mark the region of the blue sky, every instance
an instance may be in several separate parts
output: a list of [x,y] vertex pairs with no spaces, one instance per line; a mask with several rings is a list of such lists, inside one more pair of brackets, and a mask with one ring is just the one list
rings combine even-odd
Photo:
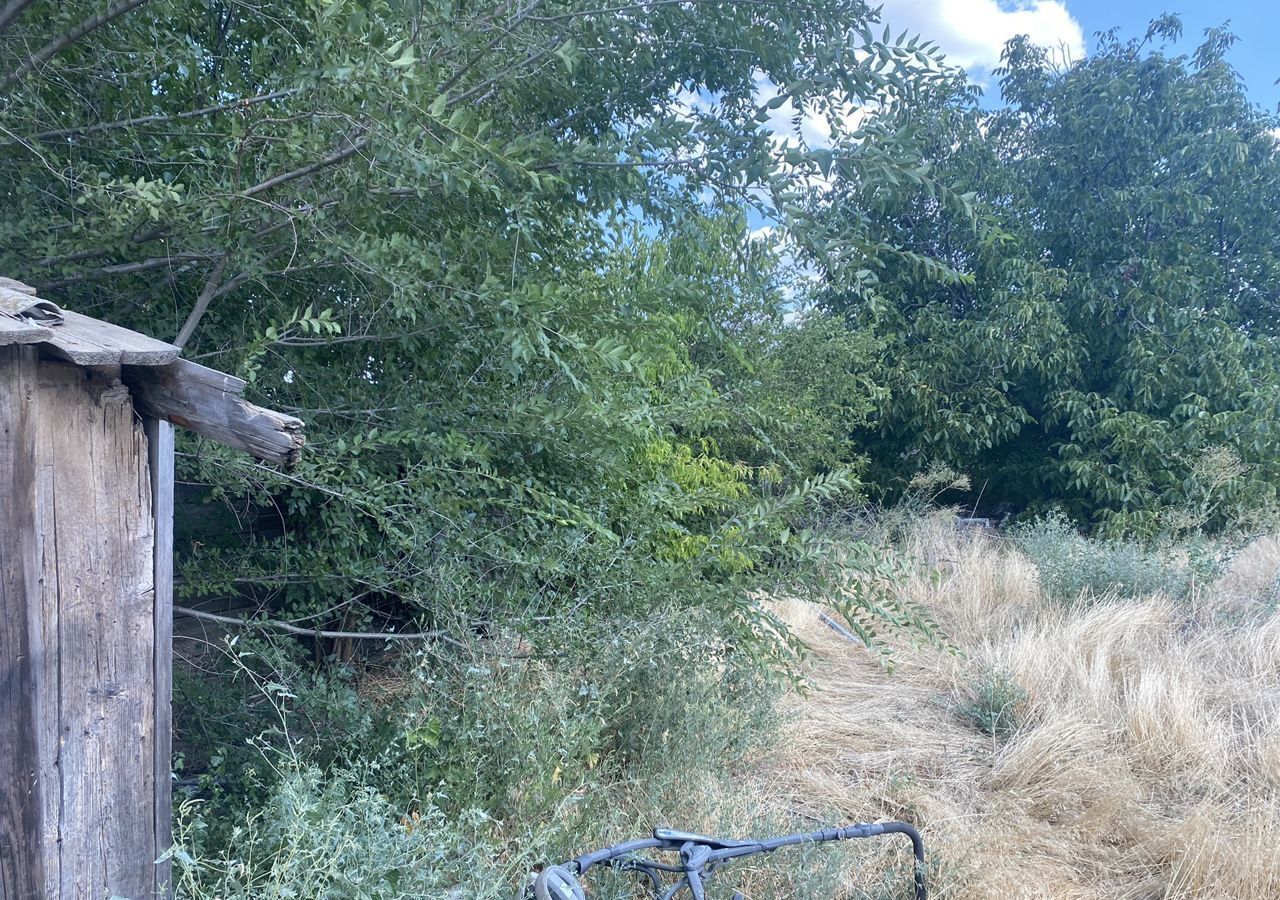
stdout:
[[1229,58],[1244,77],[1254,101],[1273,111],[1280,102],[1280,87],[1274,83],[1280,75],[1280,0],[883,0],[883,19],[897,31],[905,29],[936,41],[952,62],[965,66],[977,81],[987,84],[992,101],[998,96],[998,89],[989,75],[990,67],[997,65],[1001,46],[1013,34],[1028,33],[1039,43],[1059,47],[1073,58],[1090,51],[1095,45],[1094,33],[1119,25],[1123,37],[1143,35],[1150,20],[1167,11],[1181,14],[1184,24],[1184,38],[1177,50],[1189,53],[1198,43],[1204,28],[1229,22],[1240,39]]

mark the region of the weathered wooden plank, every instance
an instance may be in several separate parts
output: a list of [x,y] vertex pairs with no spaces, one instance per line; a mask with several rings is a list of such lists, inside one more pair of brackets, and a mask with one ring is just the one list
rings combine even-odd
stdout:
[[[162,855],[172,844],[172,713],[173,631],[174,427],[168,422],[148,416],[144,424],[147,433],[154,528],[154,606],[155,786],[154,839],[156,848]],[[157,897],[172,897],[171,865],[167,859],[155,868],[155,893]]]
[[[0,313],[25,319],[38,319],[44,317],[57,320],[59,311],[56,305],[37,297],[33,288],[20,282],[10,279],[0,278]],[[35,312],[32,316],[23,315],[29,311]]]
[[47,340],[51,335],[50,329],[29,321],[0,312],[0,346],[16,344],[35,343]]
[[36,296],[36,289],[33,287],[18,280],[7,277],[0,276],[0,290],[6,290],[32,297]]
[[166,420],[266,461],[289,465],[296,462],[304,443],[303,424],[299,419],[259,407],[241,398],[244,381],[180,358],[167,365],[150,367],[124,367],[122,378],[133,394],[136,407],[145,414]]
[[61,882],[61,830],[62,802],[60,786],[59,749],[62,739],[61,703],[57,687],[60,675],[59,626],[60,605],[56,601],[60,588],[57,561],[54,468],[43,461],[36,469],[37,496],[36,539],[40,568],[41,602],[39,645],[41,661],[38,671],[38,697],[45,711],[40,720],[38,774],[41,791],[44,838],[45,896],[57,896]]
[[54,354],[78,365],[89,366],[120,365],[155,366],[170,363],[178,358],[181,350],[175,346],[109,323],[76,313],[63,310],[63,323],[52,327],[46,344]]
[[92,373],[54,362],[41,362],[39,370],[39,414],[37,464],[49,484],[48,505],[40,510],[45,588],[43,602],[46,620],[57,619],[46,654],[57,653],[56,678],[40,685],[46,711],[58,724],[55,752],[43,790],[56,797],[60,823],[55,852],[60,870],[56,888],[43,895],[64,900],[112,897],[151,898],[155,889],[156,832],[155,651],[153,528],[147,442],[124,387]]
[[36,356],[34,347],[0,347],[0,472],[7,481],[0,496],[0,900],[39,898],[46,882],[42,804],[39,795],[39,724],[43,711],[38,695],[40,612],[39,564],[35,540]]

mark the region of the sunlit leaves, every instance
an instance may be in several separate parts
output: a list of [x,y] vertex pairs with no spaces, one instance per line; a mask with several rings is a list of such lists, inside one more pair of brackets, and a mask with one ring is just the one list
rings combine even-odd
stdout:
[[[153,1],[82,39],[0,98],[0,178],[12,213],[0,225],[0,271],[33,282],[52,299],[167,339],[207,296],[186,350],[207,364],[248,377],[255,400],[293,411],[308,422],[308,452],[294,473],[272,473],[199,443],[184,446],[184,478],[273,520],[271,537],[204,536],[181,542],[190,585],[302,611],[391,619],[469,616],[486,620],[645,609],[670,597],[733,613],[744,642],[765,631],[748,591],[795,575],[809,548],[797,520],[855,483],[840,465],[850,460],[847,423],[865,417],[874,390],[856,363],[867,342],[814,326],[786,328],[783,260],[750,238],[737,210],[748,204],[778,209],[814,175],[932,186],[930,174],[843,122],[836,110],[916,91],[914,81],[937,77],[916,40],[858,38],[869,11],[855,0],[809,6],[657,3],[606,11],[591,3],[479,4],[337,0]],[[785,157],[758,116],[766,80],[799,112],[830,115],[840,139]],[[27,53],[95,12],[92,2],[58,3],[0,33],[0,70],[15,71]],[[829,363],[820,374],[805,370],[805,355]]]

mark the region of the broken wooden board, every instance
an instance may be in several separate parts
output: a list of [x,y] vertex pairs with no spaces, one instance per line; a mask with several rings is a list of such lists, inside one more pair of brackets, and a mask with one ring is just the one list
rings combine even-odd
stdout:
[[0,276],[0,291],[6,290],[32,297],[37,293],[35,288],[18,280],[7,277]]
[[178,347],[116,325],[62,309],[51,302],[38,297],[33,287],[12,279],[0,277],[0,345],[19,343],[43,343],[55,355],[81,366],[162,365],[173,361],[181,354]]
[[[14,279],[0,277],[0,320],[0,329],[12,335],[32,334],[31,329],[47,329],[64,321],[62,311],[56,304],[38,297],[34,288]],[[34,340],[4,340],[0,333],[0,343],[34,342]]]
[[160,418],[268,462],[292,466],[297,460],[305,440],[302,420],[254,405],[241,397],[246,385],[242,380],[183,359],[175,359],[167,364],[147,366],[124,365],[120,376],[133,395],[136,408],[144,414]]

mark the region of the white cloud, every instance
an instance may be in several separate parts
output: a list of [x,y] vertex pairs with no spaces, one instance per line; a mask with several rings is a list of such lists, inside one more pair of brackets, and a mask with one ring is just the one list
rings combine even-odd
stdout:
[[[873,106],[869,104],[833,103],[824,112],[810,105],[799,117],[795,106],[789,99],[768,112],[765,128],[772,133],[776,147],[799,142],[808,148],[832,147],[832,117],[840,132],[847,133],[855,131],[868,119]],[[781,89],[762,73],[757,73],[755,80],[755,102],[763,107],[780,95]]]
[[985,71],[997,66],[1004,43],[1018,34],[1027,34],[1034,43],[1065,53],[1068,59],[1079,60],[1086,54],[1083,29],[1061,0],[883,0],[882,19],[897,34],[904,30],[935,42],[951,63],[969,70],[980,81],[984,81]]

